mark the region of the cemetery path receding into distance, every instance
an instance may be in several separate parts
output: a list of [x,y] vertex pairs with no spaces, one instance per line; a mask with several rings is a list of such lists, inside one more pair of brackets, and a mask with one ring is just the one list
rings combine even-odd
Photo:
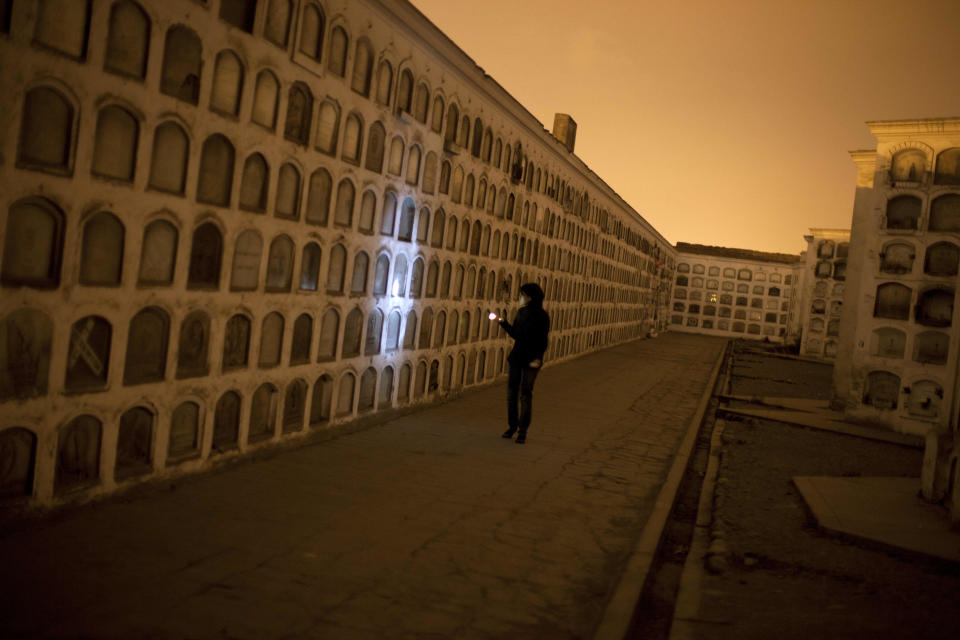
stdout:
[[227,467],[215,473],[169,482],[21,526],[0,537],[5,592],[0,619],[4,637],[189,638],[590,638],[643,527],[726,342],[696,335],[672,334],[623,344],[545,369],[536,385],[533,423],[526,446],[504,440],[504,379],[453,400],[368,428]]

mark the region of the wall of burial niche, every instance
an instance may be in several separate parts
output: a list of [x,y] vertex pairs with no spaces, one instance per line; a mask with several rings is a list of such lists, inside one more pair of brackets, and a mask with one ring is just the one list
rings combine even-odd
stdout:
[[514,314],[521,282],[535,280],[546,290],[553,326],[548,363],[645,334],[654,319],[669,246],[552,139],[479,91],[482,73],[471,65],[461,85],[442,81],[442,63],[426,59],[365,3],[249,2],[7,0],[0,3],[0,50],[15,71],[0,103],[2,263],[0,267],[0,499],[6,504],[51,504],[98,495],[139,479],[191,471],[256,446],[391,407],[435,400],[460,388],[493,380],[503,372],[510,342],[487,313]]
[[882,160],[885,166],[877,182],[882,185],[879,227],[874,243],[876,257],[868,262],[874,296],[868,319],[870,359],[864,372],[862,404],[886,413],[916,421],[945,421],[954,383],[956,327],[955,314],[956,280],[960,263],[960,148],[949,145],[936,149],[918,140],[896,144]]

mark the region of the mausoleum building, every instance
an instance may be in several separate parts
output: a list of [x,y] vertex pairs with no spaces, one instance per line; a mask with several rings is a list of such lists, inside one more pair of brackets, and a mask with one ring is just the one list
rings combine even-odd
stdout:
[[[513,315],[521,283],[534,280],[545,290],[552,326],[547,365],[664,327],[676,252],[662,236],[574,154],[576,122],[558,115],[553,135],[406,0],[1,0],[0,49],[5,84],[0,100],[0,410],[0,500],[35,506],[82,500],[146,479],[194,471],[261,446],[379,411],[436,400],[458,389],[500,377],[510,342],[488,314]],[[779,328],[779,313],[764,304],[760,335]]]

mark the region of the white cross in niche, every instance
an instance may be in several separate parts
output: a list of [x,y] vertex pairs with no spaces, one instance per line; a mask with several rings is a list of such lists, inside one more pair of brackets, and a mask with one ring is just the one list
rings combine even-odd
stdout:
[[103,369],[103,364],[91,346],[89,345],[88,340],[94,326],[94,319],[90,317],[81,329],[74,328],[71,333],[71,342],[72,348],[69,357],[68,366],[73,368],[78,358],[82,358],[94,374],[99,377],[102,373]]

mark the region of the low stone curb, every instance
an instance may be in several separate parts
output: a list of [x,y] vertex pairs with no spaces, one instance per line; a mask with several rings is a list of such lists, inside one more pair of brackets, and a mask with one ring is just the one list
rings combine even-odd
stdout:
[[673,507],[697,439],[698,432],[714,390],[721,367],[727,355],[726,347],[719,356],[711,372],[707,385],[676,454],[665,481],[657,496],[653,510],[637,541],[633,551],[606,607],[600,623],[593,636],[594,640],[622,640],[626,635],[658,549],[664,529]]

